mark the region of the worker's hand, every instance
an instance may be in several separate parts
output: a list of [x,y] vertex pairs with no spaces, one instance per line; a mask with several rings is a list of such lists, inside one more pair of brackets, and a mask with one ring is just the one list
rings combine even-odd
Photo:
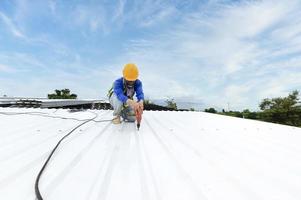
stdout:
[[139,104],[133,100],[129,99],[128,99],[126,103],[128,104],[126,105],[129,105],[136,113],[136,110],[139,110]]
[[126,102],[128,106],[132,107],[134,110],[136,102],[134,100],[128,99]]
[[142,114],[144,107],[143,101],[135,102],[134,100],[128,99],[126,103],[133,109],[135,113],[138,112]]
[[139,107],[143,112],[144,109],[144,105],[143,100],[140,100],[138,103]]

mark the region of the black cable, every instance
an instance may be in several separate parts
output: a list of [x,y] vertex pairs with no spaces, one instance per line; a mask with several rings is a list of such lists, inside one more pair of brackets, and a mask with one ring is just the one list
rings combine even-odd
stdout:
[[[27,112],[21,113],[5,112],[0,112],[0,114],[5,115],[31,115],[45,117],[53,118],[64,119],[79,121],[86,121],[90,119],[84,119],[70,118],[57,116],[53,116],[47,115],[49,113],[37,112]],[[98,120],[93,120],[91,121],[98,122],[103,122],[104,120],[96,121]],[[111,119],[107,119],[109,120],[105,120],[108,121],[111,121]],[[92,112],[92,113],[96,114],[93,112]]]
[[107,122],[112,121],[111,119],[103,120],[96,120],[94,119],[98,117],[98,114],[93,112],[90,113],[92,113],[96,115],[96,116],[90,119],[84,119],[82,120],[74,118],[70,118],[55,116],[50,116],[44,115],[48,113],[36,112],[28,112],[20,113],[4,112],[0,112],[0,114],[7,115],[20,115],[24,114],[41,116],[45,117],[56,118],[65,119],[69,119],[79,121],[83,121],[82,123],[78,125],[60,139],[49,155],[46,161],[41,169],[38,174],[35,181],[35,194],[37,199],[39,200],[43,200],[43,198],[40,192],[39,187],[39,182],[42,175],[44,171],[52,156],[63,140],[69,136],[70,134],[83,125],[87,123],[92,121],[95,122]]
[[43,200],[43,198],[40,192],[39,187],[39,183],[41,176],[44,171],[44,170],[49,162],[52,156],[62,141],[78,128],[83,125],[87,123],[96,118],[96,115],[95,117],[80,124],[74,128],[68,133],[59,140],[59,141],[51,152],[43,166],[39,172],[35,182],[35,193],[38,200]]
[[52,156],[62,141],[66,138],[73,132],[78,128],[83,125],[91,121],[98,122],[107,122],[112,120],[94,120],[97,116],[94,117],[94,118],[87,120],[80,124],[74,128],[68,133],[63,137],[62,137],[51,152],[43,166],[40,171],[36,179],[35,184],[35,193],[38,200],[43,200],[43,198],[40,192],[39,187],[39,183],[41,176],[43,173]]

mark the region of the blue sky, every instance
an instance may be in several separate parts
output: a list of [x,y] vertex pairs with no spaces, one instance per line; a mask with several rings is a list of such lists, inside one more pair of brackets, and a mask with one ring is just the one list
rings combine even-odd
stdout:
[[0,95],[17,96],[43,97],[57,89],[69,88],[82,99],[91,98],[104,98],[108,89],[116,78],[120,77],[124,63],[133,62],[138,65],[146,97],[150,99],[163,99],[171,96],[178,102],[187,102],[194,106],[240,109],[258,109],[258,104],[263,98],[285,96],[293,90],[301,90],[301,1],[297,0],[236,1],[200,0],[101,0],[88,1],[30,0],[0,0]]

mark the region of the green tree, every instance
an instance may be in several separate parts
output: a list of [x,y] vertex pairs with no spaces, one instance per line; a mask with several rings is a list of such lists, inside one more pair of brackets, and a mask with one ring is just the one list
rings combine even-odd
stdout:
[[216,113],[218,112],[214,109],[216,108],[208,108],[210,109],[206,109],[203,111],[210,113]]
[[169,98],[164,102],[166,103],[168,108],[173,108],[171,109],[177,110],[177,105],[174,99],[173,98]]
[[267,98],[262,100],[262,101],[259,106],[262,111],[260,114],[260,118],[265,121],[284,124],[289,125],[297,126],[301,126],[301,107],[298,102],[299,98],[298,97],[299,93],[296,89],[286,97],[280,97],[269,99]]
[[256,112],[252,112],[248,109],[244,109],[246,110],[243,110],[242,114],[244,118],[249,119],[258,119],[257,113]]
[[148,99],[144,99],[143,101],[144,105],[148,105],[151,104],[151,101]]
[[56,88],[55,93],[49,94],[48,95],[48,99],[76,99],[77,97],[77,95],[72,93],[73,94],[70,94],[70,90],[68,89],[66,89],[58,90]]

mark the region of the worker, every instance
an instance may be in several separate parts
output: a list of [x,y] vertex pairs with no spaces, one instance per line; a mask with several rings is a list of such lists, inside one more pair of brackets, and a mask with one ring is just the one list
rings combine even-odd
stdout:
[[[108,95],[110,103],[114,110],[113,115],[114,116],[112,122],[115,124],[121,124],[121,116],[124,121],[132,122],[136,122],[136,117],[135,113],[142,113],[144,106],[143,102],[144,98],[143,88],[142,87],[142,82],[138,78],[139,73],[138,69],[136,65],[132,63],[129,63],[124,66],[123,71],[123,77],[120,78],[114,81],[112,88],[109,91]],[[137,102],[133,98],[136,92],[136,94]]]

